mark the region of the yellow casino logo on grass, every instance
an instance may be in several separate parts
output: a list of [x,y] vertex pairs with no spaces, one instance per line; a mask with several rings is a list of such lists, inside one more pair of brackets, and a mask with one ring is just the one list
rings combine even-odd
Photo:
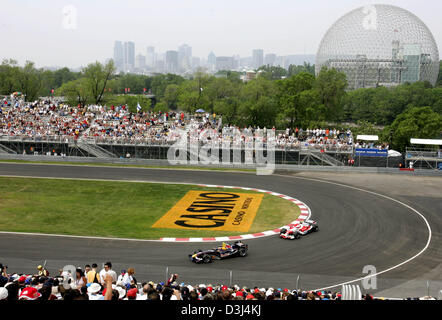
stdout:
[[191,190],[179,201],[162,217],[151,227],[156,228],[163,228],[205,230],[230,231],[236,231],[245,232],[249,230],[253,222],[262,200],[264,194],[255,194],[228,192],[206,191],[201,191]]

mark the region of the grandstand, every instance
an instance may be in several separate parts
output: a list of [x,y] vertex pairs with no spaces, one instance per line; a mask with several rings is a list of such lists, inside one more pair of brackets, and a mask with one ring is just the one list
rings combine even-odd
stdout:
[[[17,102],[3,108],[0,117],[0,153],[8,154],[53,155],[106,158],[124,158],[128,155],[133,158],[150,159],[166,159],[168,148],[177,142],[185,130],[188,136],[187,144],[197,143],[200,148],[207,145],[220,149],[220,159],[224,149],[234,150],[240,149],[242,160],[245,156],[245,150],[250,143],[259,144],[266,148],[266,139],[258,138],[267,133],[267,128],[241,128],[221,125],[222,119],[207,115],[199,119],[183,113],[130,113],[125,106],[110,107],[91,105],[84,109],[68,106],[58,101],[42,100],[34,103]],[[344,131],[324,129],[302,129],[277,131],[273,128],[274,139],[275,153],[275,161],[280,164],[323,165],[340,166],[344,165],[353,152],[353,137],[350,130]]]

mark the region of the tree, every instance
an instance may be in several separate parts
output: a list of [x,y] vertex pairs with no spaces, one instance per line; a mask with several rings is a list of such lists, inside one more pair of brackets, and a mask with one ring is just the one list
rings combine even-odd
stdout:
[[66,67],[54,71],[53,74],[53,85],[56,89],[57,88],[61,87],[63,84],[68,82],[74,80],[78,79],[80,77],[80,73],[70,71],[70,69]]
[[203,108],[203,104],[201,98],[201,93],[200,88],[198,84],[198,81],[194,80],[190,80],[183,82],[179,88],[178,99],[178,103],[179,107],[187,112],[191,113],[195,112],[198,108]]
[[162,99],[164,96],[165,91],[168,85],[171,84],[181,85],[185,80],[184,78],[178,75],[172,74],[159,74],[152,78],[151,84],[151,88],[150,86],[152,92],[158,99]]
[[315,88],[319,93],[321,101],[325,108],[327,115],[328,119],[333,120],[339,120],[342,110],[342,99],[345,95],[345,90],[348,86],[345,73],[339,72],[335,68],[329,69],[324,67],[320,72],[316,80],[315,84]]
[[169,84],[166,88],[164,94],[164,101],[166,105],[166,107],[172,109],[176,109],[178,105],[179,90],[179,86],[176,84]]
[[208,101],[208,111],[213,114],[214,112],[215,103],[220,102],[226,99],[233,98],[237,97],[239,93],[238,91],[239,85],[233,85],[231,81],[225,78],[219,78],[211,77],[206,83],[202,93],[207,97]]
[[399,115],[390,126],[385,127],[382,133],[382,139],[385,141],[389,141],[390,132],[392,135],[392,147],[397,150],[404,151],[406,147],[410,145],[410,138],[427,138],[425,139],[439,138],[441,134],[442,122],[442,116],[432,110],[431,107],[413,107],[408,109]]
[[287,76],[287,70],[279,66],[273,66],[265,65],[258,68],[258,71],[262,71],[263,72],[259,75],[261,76],[268,80],[277,80],[282,79],[282,78]]
[[0,66],[0,94],[7,95],[11,94],[13,92],[18,88],[17,77],[19,71],[19,67],[16,60],[11,59],[7,60],[5,59]]
[[146,85],[146,80],[147,76],[132,74],[129,73],[122,76],[118,76],[116,80],[115,92],[118,93],[123,93],[125,92],[125,88],[130,88],[130,93],[133,94],[143,94],[144,90],[142,89],[149,87],[147,86]]
[[160,102],[156,104],[153,110],[153,111],[157,113],[160,112],[167,112],[169,109],[165,102]]
[[66,97],[69,104],[74,105],[79,105],[83,107],[90,103],[93,98],[87,78],[81,78],[76,80],[65,83],[57,90],[57,94],[62,95]]
[[105,88],[107,88],[107,84],[111,77],[114,73],[116,69],[112,60],[107,63],[104,67],[101,63],[97,62],[89,64],[86,68],[83,69],[83,74],[87,81],[92,97],[93,103],[98,104],[103,101],[103,96],[105,92]]
[[276,86],[274,82],[258,77],[243,86],[240,95],[239,116],[239,124],[248,126],[271,127],[275,125],[278,112],[278,105],[276,99]]
[[305,109],[305,105],[301,104],[300,96],[302,92],[313,89],[315,80],[314,76],[306,72],[302,72],[287,79],[281,80],[277,82],[278,93],[277,95],[283,118],[287,119],[289,120],[287,124],[289,128],[293,128],[295,124],[300,125],[302,121],[302,117]]
[[216,78],[217,77],[224,77],[230,81],[231,83],[235,83],[238,84],[242,83],[241,76],[242,73],[240,72],[229,70],[220,70],[215,73]]
[[42,86],[42,82],[43,78],[41,68],[40,70],[36,69],[34,63],[30,61],[26,61],[25,66],[22,68],[17,69],[16,80],[17,78],[18,90],[24,94],[27,101],[32,101],[38,99],[38,94]]
[[223,123],[226,124],[236,124],[238,119],[238,112],[239,102],[238,98],[234,97],[230,98],[229,98],[217,101],[214,102],[214,113],[221,115],[223,118]]
[[180,86],[179,90],[178,99],[179,106],[184,110],[188,112],[192,113],[201,108],[201,109],[208,110],[209,104],[209,98],[207,93],[207,89],[208,85],[214,78],[202,72],[196,72],[193,79],[188,80],[183,82]]
[[326,110],[324,105],[320,103],[320,98],[318,90],[310,89],[312,90],[306,90],[301,92],[299,96],[299,104],[301,107],[298,112],[299,120],[299,124],[301,128],[318,127],[323,127],[327,118],[326,114]]
[[367,121],[363,120],[357,122],[357,127],[352,128],[352,133],[355,138],[358,135],[378,135],[378,136],[382,134],[382,130],[378,128],[377,128],[371,123]]
[[311,65],[310,63],[304,62],[304,64],[302,65],[289,65],[287,76],[290,77],[298,74],[302,72],[306,72],[310,74],[315,75],[315,65]]

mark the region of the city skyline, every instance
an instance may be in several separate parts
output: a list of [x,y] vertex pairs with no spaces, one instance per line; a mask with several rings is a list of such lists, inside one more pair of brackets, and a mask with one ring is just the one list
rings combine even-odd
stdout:
[[[148,64],[146,49],[149,45],[163,53],[171,49],[176,50],[185,42],[192,47],[192,56],[206,58],[212,50],[219,56],[250,56],[253,49],[264,48],[264,59],[266,53],[275,53],[281,56],[299,54],[316,54],[322,37],[335,21],[345,13],[362,6],[378,3],[378,0],[337,0],[332,4],[325,0],[315,0],[310,2],[292,1],[256,1],[246,0],[239,2],[228,0],[222,3],[211,3],[201,0],[190,0],[185,2],[174,0],[168,0],[160,2],[129,0],[125,2],[113,0],[109,1],[99,0],[87,3],[79,0],[43,0],[36,2],[28,0],[19,1],[4,0],[2,20],[0,22],[0,33],[7,36],[8,45],[2,47],[0,59],[15,58],[21,65],[27,60],[34,61],[38,67],[55,66],[77,68],[95,61],[104,61],[112,56],[114,42],[117,38],[127,42],[136,42],[136,47],[144,49],[135,53],[145,55]],[[412,0],[385,0],[381,3],[397,5],[415,14],[427,25],[432,32],[438,44],[442,43],[442,23],[437,14],[442,8],[442,2],[433,0],[420,1]]]
[[113,59],[117,72],[132,73],[169,73],[184,74],[198,70],[200,68],[204,68],[209,72],[215,72],[221,70],[235,70],[240,71],[252,69],[257,69],[264,65],[275,66],[279,66],[287,69],[290,64],[300,64],[307,63],[314,64],[315,55],[293,55],[281,56],[274,53],[268,53],[261,49],[253,49],[250,56],[242,57],[239,55],[217,56],[212,50],[207,57],[197,57],[192,55],[192,47],[187,44],[182,44],[175,50],[171,49],[164,52],[157,52],[154,46],[150,46],[143,48],[138,48],[135,42],[117,40],[114,42]]

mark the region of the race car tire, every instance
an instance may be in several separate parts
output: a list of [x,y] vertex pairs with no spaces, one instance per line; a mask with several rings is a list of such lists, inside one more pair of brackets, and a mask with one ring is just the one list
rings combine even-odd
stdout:
[[202,257],[203,263],[210,263],[212,262],[212,258],[211,256],[206,254],[207,255],[205,255]]
[[243,257],[247,255],[247,249],[245,248],[240,248],[238,252],[239,252],[239,256]]
[[283,227],[280,231],[280,234],[285,233],[287,230],[284,228]]

